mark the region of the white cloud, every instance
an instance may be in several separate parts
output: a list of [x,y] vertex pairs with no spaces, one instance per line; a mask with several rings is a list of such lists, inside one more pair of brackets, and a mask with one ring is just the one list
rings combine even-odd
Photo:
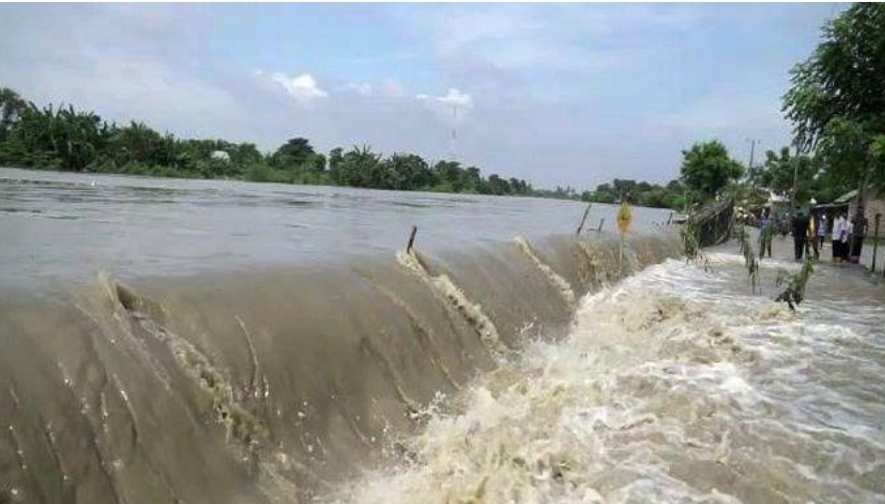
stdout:
[[352,82],[347,84],[344,88],[344,90],[351,91],[364,96],[368,96],[372,94],[373,88],[371,84],[367,83],[354,83]]
[[301,105],[306,106],[319,99],[326,98],[329,94],[320,87],[311,74],[307,73],[291,78],[280,72],[275,72],[270,76],[271,80],[285,89],[286,92]]
[[424,94],[417,95],[416,99],[430,103],[437,103],[449,107],[456,107],[462,109],[472,109],[474,105],[471,95],[461,92],[455,88],[450,88],[446,94],[442,96],[432,96]]
[[356,94],[366,97],[387,98],[395,98],[397,99],[406,97],[406,89],[396,80],[388,77],[379,83],[359,82],[350,82],[343,86],[337,87],[334,91]]

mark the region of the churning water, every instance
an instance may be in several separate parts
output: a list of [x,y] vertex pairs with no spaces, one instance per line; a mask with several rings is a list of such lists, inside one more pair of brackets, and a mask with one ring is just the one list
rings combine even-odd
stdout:
[[[583,206],[561,202],[205,182],[97,177],[97,187],[70,176],[4,170],[1,256],[0,293],[0,502],[95,503],[798,503],[885,503],[885,291],[854,270],[819,266],[796,313],[770,300],[777,269],[796,270],[793,263],[769,260],[762,265],[762,294],[753,294],[734,243],[710,251],[710,269],[680,261],[678,238],[650,222],[667,220],[667,212],[639,211],[636,229],[623,249],[609,232],[571,238]],[[417,253],[398,252],[412,222],[420,227]],[[588,221],[613,220],[615,208],[599,207]],[[310,205],[288,205],[293,193]]]
[[[885,502],[885,319],[883,290],[862,278],[826,268],[815,277],[806,303],[795,313],[763,296],[752,296],[737,254],[722,252],[711,255],[712,271],[670,259],[583,298],[568,337],[560,342],[538,341],[528,344],[520,357],[481,377],[457,397],[457,404],[429,410],[430,418],[421,435],[405,440],[408,456],[389,470],[370,473],[335,496],[334,502],[387,503],[511,502],[556,503],[764,503]],[[774,268],[796,269],[791,263],[767,263],[765,281],[770,284]]]

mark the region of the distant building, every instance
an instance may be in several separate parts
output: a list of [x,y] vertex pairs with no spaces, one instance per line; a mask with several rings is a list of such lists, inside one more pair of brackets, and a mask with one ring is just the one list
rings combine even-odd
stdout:
[[[882,196],[877,194],[874,191],[866,190],[863,200],[865,215],[869,220],[872,223],[876,214],[881,214],[885,217],[885,200]],[[849,217],[853,217],[857,211],[859,200],[859,190],[853,190],[839,197],[835,202],[845,205]]]
[[227,152],[220,150],[216,150],[211,153],[211,159],[218,160],[226,162],[230,162],[230,156]]
[[[831,204],[816,205],[812,206],[811,212],[815,215],[826,214],[832,223],[836,214],[845,213],[849,219],[853,218],[857,211],[859,200],[859,190],[853,190],[839,197]],[[864,200],[864,213],[868,220],[869,224],[868,236],[873,236],[875,232],[874,226],[875,220],[875,216],[878,214],[882,215],[879,235],[885,234],[885,198],[871,190],[866,190]]]
[[769,191],[769,197],[766,203],[766,205],[774,211],[777,209],[788,209],[790,205],[790,199],[789,197],[776,194],[774,191]]

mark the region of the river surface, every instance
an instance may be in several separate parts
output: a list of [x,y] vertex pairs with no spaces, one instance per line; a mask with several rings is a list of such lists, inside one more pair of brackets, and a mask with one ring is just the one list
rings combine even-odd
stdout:
[[[588,504],[885,503],[885,288],[857,267],[818,264],[796,312],[771,299],[780,291],[776,278],[799,271],[787,242],[775,241],[775,258],[763,261],[757,288],[752,288],[735,242],[706,250],[706,261],[687,265],[666,211],[636,209],[633,230],[623,246],[612,231],[616,207],[593,205],[587,227],[605,219],[605,232],[572,236],[586,206],[564,201],[48,173],[2,169],[0,178],[0,286],[0,323],[0,503],[391,503]],[[413,223],[419,227],[416,252],[401,252]]]
[[[327,264],[375,254],[390,256],[406,244],[412,224],[419,227],[417,242],[425,250],[457,249],[479,243],[512,240],[516,235],[533,236],[575,232],[586,205],[579,202],[546,199],[368,190],[350,188],[247,183],[231,181],[174,179],[33,171],[0,168],[0,265],[0,285],[29,286],[39,282],[45,285],[66,281],[91,281],[100,270],[125,278],[278,266]],[[606,230],[613,233],[617,208],[611,205],[593,205],[585,227],[597,228],[602,218]],[[653,222],[667,222],[669,211],[636,208],[635,231],[650,230]]]

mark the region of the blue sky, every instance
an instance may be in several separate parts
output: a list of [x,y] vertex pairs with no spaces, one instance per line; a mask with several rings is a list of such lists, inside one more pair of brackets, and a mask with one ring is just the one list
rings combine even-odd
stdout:
[[268,151],[294,135],[308,137],[319,151],[365,144],[380,152],[411,151],[433,161],[451,156],[491,173],[524,178],[539,186],[569,185],[587,189],[616,177],[664,182],[678,175],[681,151],[697,141],[721,138],[737,159],[747,162],[750,138],[761,140],[761,149],[777,149],[789,141],[790,126],[781,116],[780,101],[789,84],[788,69],[814,51],[823,21],[839,13],[846,4],[809,4],[0,4],[0,85],[12,87],[36,103],[71,103],[122,123],[134,118],[175,134],[253,142]]

